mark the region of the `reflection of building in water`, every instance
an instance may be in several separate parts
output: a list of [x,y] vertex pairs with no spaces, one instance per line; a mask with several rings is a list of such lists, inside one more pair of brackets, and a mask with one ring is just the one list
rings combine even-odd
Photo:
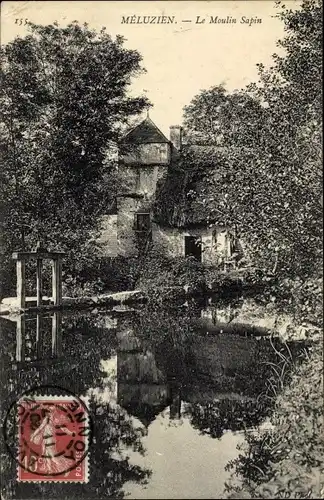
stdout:
[[[120,346],[117,363],[118,389],[118,403],[132,415],[139,418],[147,427],[161,413],[178,423],[182,417],[186,417],[186,405],[195,405],[195,412],[202,408],[203,413],[212,419],[217,418],[216,411],[219,406],[230,415],[233,409],[238,407],[252,414],[256,409],[258,395],[265,390],[268,373],[265,362],[274,358],[274,351],[267,339],[257,336],[241,334],[240,329],[237,325],[233,332],[222,333],[223,326],[218,323],[208,336],[197,324],[196,334],[179,344],[172,342],[158,342],[158,350],[148,339],[145,330],[136,337],[131,325],[118,329]],[[230,316],[232,311],[228,308],[225,312]],[[147,339],[140,342],[139,338]],[[243,326],[244,333],[247,327]]]
[[171,385],[170,396],[171,396],[170,411],[170,420],[179,420],[181,417],[181,388],[175,384]]
[[61,352],[61,338],[62,334],[61,327],[62,321],[61,312],[55,312],[48,317],[38,314],[36,318],[29,318],[24,315],[20,315],[16,320],[16,362],[27,362],[34,361],[46,358],[59,356]]
[[179,357],[175,361],[179,369],[174,374],[173,365],[167,357],[172,357],[172,353],[164,347],[164,353],[154,354],[154,350],[136,337],[131,324],[123,324],[118,329],[119,347],[117,355],[117,401],[127,412],[136,417],[147,427],[163,411],[169,407],[169,420],[179,420],[183,411],[183,402],[208,403],[225,399],[247,401],[254,400],[255,393],[252,389],[256,384],[251,383],[251,378],[259,379],[262,373],[261,367],[257,365],[260,352],[261,343],[254,338],[246,338],[239,335],[218,334],[211,337],[197,337],[193,339],[189,354],[181,353],[181,349],[176,351]]
[[118,397],[117,364],[118,366],[117,355],[114,355],[107,359],[100,360],[100,369],[104,372],[103,383],[103,388],[96,387],[90,389],[90,394],[92,394],[97,398],[109,403],[111,405],[116,405]]
[[156,361],[153,353],[148,349],[140,345],[139,339],[134,336],[132,328],[130,325],[120,329],[118,334],[119,340],[119,348],[117,356],[117,377],[118,381],[117,396],[118,403],[129,413],[140,420],[147,427],[166,407],[170,406],[170,418],[174,419],[180,417],[180,391],[172,388],[172,384],[168,383],[166,375],[157,367]]

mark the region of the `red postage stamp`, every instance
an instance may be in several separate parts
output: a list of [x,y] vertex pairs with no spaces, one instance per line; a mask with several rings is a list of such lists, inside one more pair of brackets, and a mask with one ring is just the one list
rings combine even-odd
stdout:
[[32,398],[24,398],[17,403],[18,431],[18,481],[37,482],[41,481],[66,482],[79,482],[84,483],[88,481],[88,459],[90,426],[88,410],[83,400],[69,396],[36,396]]

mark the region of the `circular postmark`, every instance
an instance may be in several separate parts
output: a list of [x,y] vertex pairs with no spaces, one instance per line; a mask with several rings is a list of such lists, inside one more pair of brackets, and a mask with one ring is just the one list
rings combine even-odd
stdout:
[[33,387],[22,394],[12,402],[6,415],[3,427],[4,437],[7,449],[10,454],[19,465],[18,474],[20,480],[31,480],[36,476],[46,479],[53,477],[57,480],[63,480],[84,481],[87,474],[87,458],[92,438],[92,420],[87,404],[87,399],[80,398],[68,390],[54,386],[47,386]]

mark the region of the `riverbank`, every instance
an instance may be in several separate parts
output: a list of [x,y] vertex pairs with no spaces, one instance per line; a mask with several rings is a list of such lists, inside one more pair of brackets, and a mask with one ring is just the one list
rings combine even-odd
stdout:
[[[289,385],[277,399],[276,409],[271,420],[275,428],[271,435],[273,464],[267,480],[258,487],[256,493],[262,497],[275,498],[289,497],[296,498],[323,498],[324,478],[323,405],[323,345],[319,343],[313,347],[309,353],[309,358],[307,362],[298,367]],[[285,435],[285,440],[281,439]],[[276,459],[279,455],[280,460]]]
[[[251,286],[252,294],[240,295],[239,290],[224,286],[221,293],[207,295],[203,288],[200,292],[186,285],[191,274],[179,272],[176,286],[163,282],[163,278],[157,274],[156,279],[161,285],[150,297],[150,288],[119,293],[77,297],[66,297],[60,309],[81,310],[87,308],[89,314],[109,314],[114,305],[135,303],[137,311],[131,322],[121,314],[120,336],[133,338],[137,327],[142,333],[141,342],[149,337],[155,357],[161,364],[167,362],[179,377],[183,366],[188,367],[188,381],[194,380],[193,364],[199,374],[193,385],[198,397],[190,399],[201,422],[200,429],[217,438],[219,420],[218,409],[213,391],[208,390],[208,383],[214,384],[219,393],[221,380],[224,399],[231,399],[241,425],[242,412],[247,401],[243,401],[242,408],[234,401],[238,392],[241,397],[247,389],[254,390],[257,384],[250,374],[251,369],[259,382],[268,386],[268,391],[262,391],[257,399],[258,407],[254,407],[254,401],[249,401],[249,412],[244,413],[249,431],[245,437],[244,450],[234,464],[237,474],[243,477],[243,488],[241,497],[260,498],[282,498],[288,495],[294,498],[317,498],[320,470],[323,464],[315,457],[321,453],[321,423],[317,422],[321,409],[321,384],[318,380],[322,366],[318,352],[321,348],[320,335],[321,312],[319,291],[322,287],[321,279],[308,282],[288,282],[279,286],[264,287],[260,293]],[[262,343],[262,336],[268,337],[269,347],[276,346],[275,340],[286,340],[288,348],[283,357],[266,359],[256,356],[265,370],[259,375],[248,360],[254,346]],[[293,362],[289,355],[289,340],[297,341],[302,351],[307,343],[303,364]],[[259,424],[254,417],[261,407],[272,409],[260,416],[271,420],[265,429],[262,422],[260,428],[253,434],[252,426]],[[248,370],[245,377],[241,367],[236,376],[231,363],[239,364],[244,357],[243,346],[247,346],[245,353]],[[229,426],[228,422],[229,408],[225,405],[223,409],[224,429]],[[310,495],[302,496],[309,480],[312,490]],[[102,348],[109,344],[110,335],[102,336]],[[163,311],[170,309],[172,304],[174,314],[163,316]],[[201,403],[205,399],[209,401],[201,415]],[[51,304],[45,304],[41,311],[54,309]],[[189,346],[191,350],[184,350],[185,356],[181,359],[182,348]],[[40,310],[33,305],[35,313]],[[296,453],[300,458],[300,462],[295,458]],[[235,429],[236,420],[232,420]]]
[[26,301],[26,309],[22,310],[19,308],[17,298],[13,297],[4,299],[0,305],[0,315],[6,316],[19,314],[27,311],[33,313],[37,312],[62,310],[71,309],[83,309],[97,307],[107,307],[122,304],[131,304],[135,302],[140,302],[145,301],[145,295],[139,290],[134,290],[130,291],[127,291],[109,294],[103,294],[96,296],[66,297],[62,297],[62,304],[58,305],[52,305],[52,299],[48,297],[43,297],[43,303],[40,307],[36,305],[36,297],[28,297]]
[[[127,291],[89,296],[63,297],[61,306],[54,306],[51,297],[44,297],[42,306],[37,306],[36,297],[27,297],[26,302],[26,308],[21,311],[15,297],[4,299],[0,305],[0,316],[13,316],[25,313],[33,313],[63,310],[79,310],[95,308],[107,308],[121,304],[126,305],[136,304],[139,308],[144,303],[148,303],[153,310],[168,307],[172,304],[181,309],[192,308],[194,303],[205,303],[205,313],[197,322],[197,329],[210,335],[222,333],[234,334],[244,328],[246,332],[258,336],[262,335],[278,337],[283,341],[293,341],[318,340],[321,336],[320,329],[306,318],[295,317],[291,310],[287,312],[278,305],[267,288],[260,289],[235,287],[235,281],[228,275],[223,287],[218,287],[218,292],[208,289],[200,289],[196,287],[177,284],[172,286],[167,284],[161,288],[153,289],[152,284],[144,290],[139,289]],[[230,314],[222,310],[228,302],[233,304],[233,298],[237,304]],[[213,311],[215,301],[220,303],[216,320]],[[222,319],[222,314],[229,317]]]
[[164,302],[194,296],[213,294],[222,295],[229,295],[247,293],[254,294],[260,292],[266,287],[276,282],[275,276],[266,274],[259,269],[254,267],[249,267],[233,269],[226,271],[210,266],[206,266],[192,257],[181,257],[173,258],[167,257],[155,251],[148,256],[138,273],[136,281],[136,288],[140,289],[145,293],[152,302]]
[[[290,356],[283,357],[280,364],[273,367],[273,376],[269,379],[266,397],[271,399],[275,404],[270,420],[271,430],[263,432],[260,428],[253,433],[246,433],[245,442],[239,457],[228,466],[235,472],[227,490],[227,498],[323,498],[324,490],[323,398],[323,282],[322,273],[307,280],[289,279],[283,280],[272,292],[276,300],[268,305],[266,309],[276,311],[279,318],[294,318],[281,338],[300,339],[300,333],[305,334],[311,343],[300,363],[292,363]],[[288,365],[291,369],[292,375],[287,382],[286,376]],[[276,329],[280,326],[277,320]]]
[[240,294],[244,292],[254,292],[262,290],[269,282],[268,277],[261,276],[257,270],[251,268],[234,270],[227,272],[217,270],[213,268],[206,268],[194,259],[168,259],[167,261],[155,260],[153,265],[151,260],[149,266],[141,269],[136,281],[131,283],[130,280],[124,280],[124,284],[129,284],[130,288],[118,291],[104,289],[96,293],[91,292],[92,286],[70,290],[65,286],[65,292],[73,292],[63,297],[60,305],[54,305],[51,297],[43,296],[41,306],[37,306],[37,297],[26,297],[24,310],[20,308],[16,297],[3,298],[0,304],[0,315],[5,315],[28,311],[36,312],[69,308],[84,308],[94,306],[106,306],[124,303],[148,301],[158,303],[174,301],[182,301],[192,297],[200,297],[215,294],[221,295]]
[[280,394],[275,393],[280,390],[280,377],[277,377],[272,397],[276,399],[274,410],[270,419],[271,428],[265,431],[258,430],[254,435],[246,432],[246,441],[239,457],[230,464],[229,468],[233,470],[233,478],[227,486],[227,498],[323,498],[324,488],[324,463],[323,420],[323,342],[317,342],[308,352],[307,361],[296,366],[290,381]]

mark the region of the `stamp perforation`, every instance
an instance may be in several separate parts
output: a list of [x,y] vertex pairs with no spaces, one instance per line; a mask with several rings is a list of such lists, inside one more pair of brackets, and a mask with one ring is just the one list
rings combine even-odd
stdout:
[[[47,467],[55,467],[61,459],[65,464],[68,458],[75,457],[82,452],[86,448],[86,452],[81,456],[81,460],[75,459],[76,463],[65,471],[58,471],[52,474],[42,474],[23,467],[21,463],[20,452],[21,454],[21,434],[24,428],[18,411],[16,415],[16,434],[18,446],[17,453],[17,482],[40,483],[56,482],[69,483],[85,483],[89,482],[89,461],[90,457],[89,448],[89,437],[83,429],[90,428],[89,413],[88,407],[89,403],[89,397],[77,397],[72,395],[52,394],[45,395],[36,393],[29,397],[21,397],[17,402],[17,406],[31,405],[36,404],[34,410],[39,411],[45,411],[45,415],[41,423],[31,435],[29,430],[29,436],[35,436],[42,425],[46,430],[48,425],[53,434],[47,430],[47,434],[43,431],[42,440],[38,444],[42,445],[44,449],[56,446],[58,435],[62,442],[69,433],[71,438],[70,443],[71,447],[73,442],[76,450],[75,456],[71,452],[71,457],[67,457],[63,452],[55,454],[47,451],[42,455],[37,457],[33,463],[44,461]],[[66,418],[67,411],[58,403],[66,403],[72,404],[77,402],[73,409],[78,413],[75,420]],[[69,422],[71,426],[77,422],[80,426],[81,432],[78,434],[69,430]],[[64,423],[55,420],[60,411],[63,416]],[[37,454],[31,446],[29,452],[31,457]],[[62,432],[54,434],[54,427],[58,427]],[[79,451],[76,447],[76,443],[82,444]],[[28,445],[24,437],[23,442],[24,446]],[[54,406],[55,410],[50,411],[49,408]],[[66,478],[66,473],[71,476]],[[45,442],[48,437],[50,441]],[[78,441],[74,440],[78,437]]]

